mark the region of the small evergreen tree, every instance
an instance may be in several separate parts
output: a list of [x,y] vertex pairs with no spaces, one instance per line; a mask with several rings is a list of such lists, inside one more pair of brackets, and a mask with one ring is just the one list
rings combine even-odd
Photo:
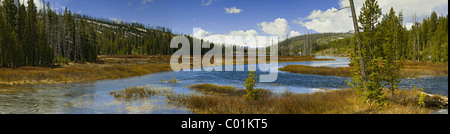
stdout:
[[259,98],[259,96],[257,90],[255,88],[257,85],[257,79],[258,79],[255,73],[255,71],[251,71],[254,69],[249,70],[248,78],[245,81],[244,85],[243,85],[246,89],[247,93],[248,94],[244,95],[245,99],[250,100],[258,100]]

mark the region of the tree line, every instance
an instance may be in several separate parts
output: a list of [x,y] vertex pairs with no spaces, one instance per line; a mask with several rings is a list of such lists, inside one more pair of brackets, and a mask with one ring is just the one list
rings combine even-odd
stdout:
[[[159,26],[148,26],[135,22],[128,22],[92,17],[87,15],[75,14],[66,8],[62,11],[56,11],[51,8],[49,2],[38,10],[33,0],[28,0],[27,7],[24,4],[14,0],[2,0],[0,7],[0,67],[40,66],[48,66],[56,64],[66,64],[70,62],[84,63],[85,62],[97,62],[97,55],[171,55],[178,49],[169,47],[170,41],[175,36],[186,36],[190,40],[191,54],[193,50],[193,42],[194,38],[188,35],[180,35],[173,34],[171,29]],[[225,50],[226,45],[220,44],[212,44],[211,48],[202,48],[202,55],[216,47],[221,47]]]
[[177,49],[171,49],[169,44],[171,39],[175,36],[168,27],[147,27],[142,24],[135,22],[129,23],[121,21],[114,21],[100,18],[96,18],[85,15],[75,14],[66,8],[64,11],[56,11],[51,8],[49,2],[38,10],[33,0],[28,0],[26,5],[16,0],[3,0],[0,5],[0,67],[40,66],[46,66],[71,62],[76,62],[80,63],[97,61],[97,55],[121,55],[138,54],[157,55],[155,54],[170,55]]
[[23,3],[18,5],[12,0],[3,0],[0,7],[0,60],[1,66],[6,67],[15,67],[27,65],[31,65],[35,66],[40,65],[47,65],[53,63],[53,58],[54,56],[52,52],[53,51],[49,44],[47,36],[46,21],[43,17],[41,13],[37,11],[36,6],[32,0],[27,1],[28,7],[25,7]]
[[[433,11],[429,17],[425,17],[421,24],[416,20],[416,16],[411,16],[415,21],[412,27],[408,30],[403,24],[404,17],[401,11],[398,15],[392,8],[388,14],[378,16],[378,18],[382,17],[381,22],[369,22],[377,25],[368,26],[364,29],[371,29],[371,32],[362,33],[362,38],[368,38],[368,50],[371,51],[374,49],[382,49],[378,51],[384,51],[380,45],[387,43],[395,44],[391,52],[395,54],[394,59],[397,60],[403,59],[413,61],[422,61],[438,63],[448,63],[448,15],[444,16],[443,15],[439,16]],[[348,37],[343,39],[339,39],[324,43],[318,45],[317,51],[322,51],[328,49],[336,50],[331,54],[350,54],[351,50],[350,48],[356,43],[354,37]],[[384,41],[389,40],[389,43]],[[372,54],[377,55],[377,52]]]
[[35,66],[48,66],[60,61],[72,61],[76,62],[95,61],[97,60],[97,37],[96,39],[97,33],[93,30],[92,26],[88,25],[86,20],[82,19],[76,19],[69,10],[65,9],[64,13],[57,13],[51,9],[49,3],[40,10],[38,11],[36,6],[33,0],[28,0],[27,7],[19,1],[11,0],[3,0],[0,6],[0,60],[1,66],[6,67]]

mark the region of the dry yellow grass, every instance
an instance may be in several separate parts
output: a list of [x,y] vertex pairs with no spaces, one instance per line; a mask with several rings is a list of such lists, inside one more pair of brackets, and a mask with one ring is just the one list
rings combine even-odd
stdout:
[[100,63],[72,64],[56,68],[46,67],[34,67],[6,68],[0,68],[0,86],[9,87],[16,85],[23,85],[30,84],[28,85],[44,84],[67,83],[108,79],[113,79],[122,78],[145,75],[147,74],[171,70],[169,62],[165,60],[169,56],[149,56],[145,57],[139,56],[134,57],[116,56],[99,56],[100,60]]
[[[403,78],[415,78],[426,75],[433,76],[447,76],[448,74],[448,63],[444,63],[436,64],[438,63],[418,62],[405,62],[404,65],[403,69],[401,69],[400,73],[400,77]],[[324,67],[315,67],[300,65],[289,65],[279,70],[293,73],[306,74],[320,75],[331,76],[350,77],[351,73],[351,67],[338,68]]]
[[[183,94],[168,96],[168,99],[175,102],[181,106],[189,108],[192,112],[200,114],[426,114],[430,113],[430,108],[434,108],[430,105],[423,108],[418,105],[419,92],[402,90],[396,91],[393,97],[389,95],[387,97],[388,103],[384,106],[376,106],[362,103],[356,94],[354,90],[347,89],[328,92],[319,92],[311,94],[290,94],[288,93],[280,95],[274,94],[262,97],[256,101],[251,101],[245,100],[243,96],[235,95],[233,96],[220,94],[221,90],[207,90],[210,92],[218,91],[218,94],[211,93],[206,95],[192,94],[187,95]],[[427,99],[426,104],[430,104],[436,103],[437,99]],[[219,86],[215,85],[214,88],[220,88],[229,89],[229,86]]]
[[427,114],[442,104],[443,99],[449,101],[443,97],[439,96],[427,96],[425,100],[425,107],[421,107],[418,102],[422,92],[418,91],[400,90],[395,91],[393,95],[388,91],[383,91],[386,95],[386,102],[383,106],[367,104],[360,101],[359,97],[354,90],[350,89],[329,91],[330,92],[318,92],[311,94],[295,94],[288,92],[280,94],[274,94],[267,90],[261,90],[260,95],[260,99],[255,101],[251,100],[246,100],[243,96],[242,89],[238,89],[230,86],[222,86],[210,84],[200,84],[190,86],[191,89],[206,94],[182,94],[174,95],[171,90],[163,89],[155,89],[148,87],[131,87],[121,91],[114,91],[109,94],[118,99],[132,100],[139,99],[146,99],[155,95],[166,96],[169,103],[174,103],[182,107],[188,108],[191,112],[199,114]]
[[280,69],[281,71],[292,72],[290,73],[308,74],[320,75],[331,76],[350,77],[351,72],[351,68],[347,67],[340,68],[322,67],[315,67],[300,65],[289,65],[285,67]]
[[279,62],[298,62],[313,61],[334,61],[334,59],[319,59],[312,56],[279,56],[278,59]]
[[85,81],[89,81],[107,79],[125,78],[128,77],[144,75],[146,74],[164,71],[170,71],[170,65],[111,65],[113,66],[97,67],[91,67],[87,68],[83,67],[52,68],[30,67],[13,69],[9,69],[1,68],[0,80],[0,84],[7,85],[41,84],[66,83]]
[[448,76],[448,63],[440,63],[420,62],[414,62],[408,61],[404,63],[404,67],[401,71],[400,73],[402,78],[413,78],[422,76],[426,75],[435,76]]
[[[210,84],[197,84],[193,85],[190,85],[188,88],[201,93],[212,95],[233,96],[242,96],[248,93],[247,92],[245,89],[239,89],[235,87],[231,86],[225,86]],[[266,97],[271,95],[274,94],[270,91],[265,89],[255,89],[258,94],[262,97]]]
[[146,99],[156,95],[159,95],[168,96],[173,94],[173,91],[165,89],[159,89],[147,87],[130,87],[120,91],[113,91],[109,93],[111,95],[116,99],[128,101],[144,99]]

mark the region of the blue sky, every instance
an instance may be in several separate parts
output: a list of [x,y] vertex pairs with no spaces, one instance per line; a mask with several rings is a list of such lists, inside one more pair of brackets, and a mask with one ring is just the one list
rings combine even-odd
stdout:
[[[347,5],[349,0],[48,0],[58,9],[63,9],[60,7],[68,7],[71,11],[96,17],[111,19],[122,19],[127,22],[136,21],[143,24],[153,26],[163,26],[171,28],[176,33],[189,34],[193,34],[192,29],[195,27],[201,28],[207,34],[218,34],[227,35],[233,33],[231,32],[255,35],[274,35],[282,37],[288,34],[292,36],[302,34],[309,29],[315,32],[346,32],[352,29],[350,14],[349,10],[344,10],[337,13],[332,12]],[[431,1],[425,0],[379,0],[380,5],[385,13],[390,7],[394,7],[398,13],[402,9],[405,16],[405,25],[412,25],[411,15],[415,12],[419,15],[419,20],[429,14],[434,10],[443,15],[448,14],[448,0],[435,0]],[[355,0],[356,9],[360,9],[362,5],[363,0]],[[228,14],[226,8],[230,9]]]
[[[67,7],[73,11],[98,17],[122,19],[129,22],[136,21],[145,24],[160,26],[164,26],[172,28],[175,32],[180,33],[192,34],[192,28],[197,27],[220,34],[224,34],[236,30],[249,30],[253,29],[260,32],[257,24],[263,22],[271,22],[278,18],[284,18],[287,20],[293,20],[299,17],[307,17],[309,13],[315,9],[320,9],[325,10],[331,7],[335,7],[339,6],[337,0],[315,1],[287,0],[283,1],[267,0],[213,0],[211,5],[205,5],[209,0],[152,0],[144,4],[142,0],[56,0],[61,5]],[[241,9],[241,13],[227,14],[224,8],[230,8],[234,7]],[[305,31],[306,27],[299,25],[290,24],[291,30],[301,31]]]

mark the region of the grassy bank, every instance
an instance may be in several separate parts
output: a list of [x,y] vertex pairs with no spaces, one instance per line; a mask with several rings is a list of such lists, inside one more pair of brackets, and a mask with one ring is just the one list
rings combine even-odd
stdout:
[[278,58],[280,63],[283,62],[298,62],[315,61],[334,61],[334,59],[319,59],[315,57],[311,56],[279,56]]
[[[182,107],[187,107],[191,112],[199,114],[429,114],[435,107],[440,105],[442,100],[440,96],[427,96],[425,100],[425,107],[421,107],[418,102],[422,92],[418,91],[397,90],[392,97],[390,92],[386,91],[387,104],[384,106],[378,106],[362,103],[358,97],[354,90],[349,89],[323,92],[318,92],[311,94],[295,94],[288,92],[280,94],[274,94],[267,90],[261,90],[260,95],[260,99],[256,101],[250,101],[243,98],[244,90],[229,86],[222,86],[210,84],[199,84],[190,86],[189,88],[204,94],[164,94],[171,103],[175,103]],[[133,96],[141,96],[138,94],[147,94],[144,88],[129,88],[121,92],[127,96],[132,96],[127,98],[133,98]],[[156,92],[148,90],[151,96],[155,94],[162,95]]]
[[[152,73],[168,71],[171,71],[170,64],[170,60],[171,56],[167,55],[156,56],[136,55],[122,55],[104,56],[99,56],[99,62],[95,63],[84,63],[86,64],[71,63],[68,65],[64,65],[52,67],[34,67],[6,68],[0,68],[0,88],[6,88],[18,85],[31,85],[46,84],[67,83],[111,79],[123,78],[146,75]],[[279,62],[297,62],[306,61],[329,60],[331,59],[319,59],[311,57],[294,56],[296,57],[279,57]],[[223,63],[226,64],[236,64],[235,63]],[[249,61],[245,60],[245,64]]]
[[307,74],[320,75],[331,76],[350,77],[351,72],[350,74],[351,68],[349,67],[338,68],[324,67],[316,67],[301,65],[289,65],[282,68],[279,70],[284,71],[292,73]]
[[[405,62],[404,67],[400,72],[400,77],[403,78],[416,78],[422,76],[428,75],[429,76],[448,76],[448,63],[440,63],[440,64],[425,62]],[[279,70],[293,73],[306,74],[320,75],[331,76],[350,77],[352,67],[337,68],[325,67],[315,67],[300,65],[289,65]]]
[[10,87],[16,85],[30,85],[43,84],[66,83],[107,79],[114,79],[145,75],[151,73],[166,71],[171,71],[169,64],[163,59],[168,59],[167,56],[127,57],[114,56],[110,57],[106,56],[100,56],[100,63],[73,64],[65,65],[58,67],[34,67],[6,68],[0,68],[0,87]]

